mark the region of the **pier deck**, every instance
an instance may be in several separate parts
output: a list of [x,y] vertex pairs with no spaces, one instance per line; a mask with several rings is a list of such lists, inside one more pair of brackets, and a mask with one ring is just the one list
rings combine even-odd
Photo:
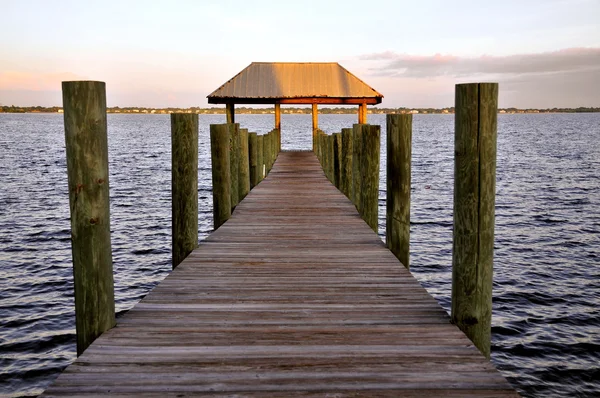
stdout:
[[450,320],[446,313],[385,246],[361,218],[349,200],[327,181],[313,152],[281,152],[268,178],[255,187],[237,207],[231,219],[201,243],[197,249],[138,304],[118,320],[117,326],[102,335],[46,390],[45,396],[84,395],[149,396],[221,395],[234,396],[389,396],[500,397],[517,395],[507,382]]

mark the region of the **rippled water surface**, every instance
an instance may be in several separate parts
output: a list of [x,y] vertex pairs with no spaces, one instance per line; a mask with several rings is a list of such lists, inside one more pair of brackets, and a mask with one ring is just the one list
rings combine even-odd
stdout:
[[[493,331],[492,361],[525,397],[600,396],[600,114],[499,115]],[[38,395],[75,357],[75,329],[66,168],[62,114],[0,115],[0,395]],[[108,115],[112,241],[117,312],[128,310],[170,271],[170,127],[168,115]],[[450,307],[451,273],[453,165],[453,115],[416,115],[413,124],[413,153],[411,251],[411,271],[448,311]],[[199,219],[200,239],[210,233],[212,205],[208,131],[209,123],[224,123],[224,115],[200,116]],[[311,148],[311,115],[282,115],[283,149],[307,149]],[[273,115],[238,115],[236,120],[251,131],[266,133],[273,124]],[[331,134],[356,122],[353,115],[321,115],[319,121],[323,129]],[[380,235],[385,231],[385,132],[382,136],[382,175],[380,197]],[[370,122],[385,127],[384,115],[370,115]]]

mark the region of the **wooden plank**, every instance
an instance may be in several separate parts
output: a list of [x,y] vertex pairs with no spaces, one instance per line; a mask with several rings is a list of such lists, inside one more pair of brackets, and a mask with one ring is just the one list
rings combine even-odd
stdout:
[[74,363],[66,370],[46,392],[46,396],[140,396],[207,395],[230,396],[395,396],[504,397],[516,395],[506,381],[451,321],[448,315],[401,264],[357,213],[351,202],[326,179],[314,154],[310,152],[281,152],[268,177],[247,195],[227,222],[214,232],[134,308],[118,320],[117,326],[104,334]]

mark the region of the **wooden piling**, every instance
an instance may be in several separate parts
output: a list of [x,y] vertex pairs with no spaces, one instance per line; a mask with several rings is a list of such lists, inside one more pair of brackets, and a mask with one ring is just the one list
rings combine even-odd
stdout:
[[172,169],[172,266],[174,270],[198,245],[198,114],[172,113],[171,119]]
[[263,140],[264,147],[263,151],[265,167],[265,177],[269,174],[271,163],[271,134],[270,132],[264,135],[264,142]]
[[494,234],[495,206],[495,189],[498,83],[456,84],[455,97],[455,164],[452,299],[451,319],[473,342],[486,357],[490,356]]
[[94,81],[71,81],[62,83],[65,135],[70,208],[71,214],[71,236],[75,298],[77,353],[78,357],[101,334],[115,325],[113,274],[110,232],[109,185],[106,103],[105,83]]
[[264,154],[264,135],[257,135],[257,166],[258,180],[257,184],[261,182],[264,178],[265,177]]
[[342,147],[342,140],[341,133],[334,133],[333,136],[333,182],[336,188],[340,189],[341,175],[341,169]]
[[362,137],[362,152],[360,168],[361,180],[360,196],[361,210],[362,217],[377,234],[378,230],[379,173],[380,161],[380,126],[376,125],[364,125]]
[[213,198],[213,217],[215,230],[231,217],[232,208],[231,203],[232,196],[231,193],[232,186],[231,181],[231,176],[230,147],[231,143],[230,138],[231,124],[218,124],[216,125],[210,125],[211,154],[212,170]]
[[411,193],[411,154],[412,132],[412,114],[388,114],[386,118],[387,132],[387,178],[386,219],[386,243],[388,247],[406,268],[409,268],[410,252],[409,246],[410,240],[410,215]]
[[352,143],[352,128],[343,128],[342,131],[342,145],[341,172],[340,189],[350,200],[352,195],[351,191],[352,183],[352,158],[353,154]]
[[250,185],[250,189],[254,188],[258,184],[259,180],[258,155],[258,140],[257,133],[251,132],[249,135],[248,143],[249,159]]
[[235,207],[239,202],[239,155],[240,147],[239,124],[233,123],[228,123],[229,131],[229,138],[230,142],[229,146],[230,154],[229,158],[230,160],[230,171],[231,175],[230,179],[231,187],[230,191],[231,197],[231,210],[233,211]]
[[239,160],[238,187],[239,201],[243,200],[250,190],[250,177],[249,154],[248,129],[239,129],[239,144],[240,142],[239,151]]
[[351,200],[362,217],[362,204],[360,203],[362,180],[361,174],[362,152],[362,145],[363,127],[366,125],[360,124],[354,124],[352,131],[352,173]]

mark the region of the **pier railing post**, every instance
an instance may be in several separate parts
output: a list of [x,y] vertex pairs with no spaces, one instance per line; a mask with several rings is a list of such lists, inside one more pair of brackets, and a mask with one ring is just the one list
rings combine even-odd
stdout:
[[363,126],[362,143],[362,152],[360,168],[361,184],[360,194],[361,212],[362,217],[377,234],[378,230],[379,173],[380,163],[380,125],[367,125]]
[[271,140],[271,135],[272,134],[268,133],[264,135],[263,145],[264,167],[264,176],[265,178],[268,174],[270,170],[271,152],[271,145],[270,138]]
[[229,145],[230,157],[229,155],[230,163],[230,171],[231,175],[230,177],[231,187],[230,191],[231,197],[231,210],[233,211],[239,202],[239,153],[240,147],[239,124],[235,123],[228,123],[230,144]]
[[254,188],[259,182],[258,165],[258,140],[257,133],[251,132],[249,135],[248,143],[249,159],[250,185],[250,189]]
[[360,203],[361,191],[361,166],[363,154],[362,141],[364,124],[354,124],[352,131],[352,181],[351,194],[352,192],[351,200],[362,217],[362,204]]
[[258,177],[257,184],[263,180],[265,176],[265,168],[264,163],[265,165],[264,146],[264,135],[257,135],[257,157]]
[[388,247],[406,268],[409,268],[410,252],[410,215],[411,191],[412,114],[388,114],[386,118],[387,134],[387,191],[386,206],[386,242]]
[[455,99],[455,152],[454,209],[452,294],[451,314],[452,320],[473,342],[486,357],[490,357],[494,237],[495,203],[495,187],[498,84],[493,83],[456,84]]
[[341,173],[342,142],[341,141],[341,133],[334,133],[333,136],[333,182],[336,188],[340,189]]
[[238,186],[239,201],[241,202],[250,191],[250,176],[249,153],[249,143],[248,139],[249,135],[247,129],[239,129],[239,149],[239,163]]
[[198,244],[198,114],[172,113],[171,119],[172,169],[172,265],[174,270]]
[[231,180],[231,176],[230,147],[231,143],[230,138],[231,124],[219,124],[215,125],[210,125],[211,154],[212,170],[213,198],[213,217],[215,230],[231,217],[232,206],[231,205],[231,191],[232,187]]
[[352,195],[351,191],[352,183],[352,160],[353,152],[352,145],[352,128],[343,128],[342,131],[342,148],[341,171],[341,176],[340,189],[350,200]]
[[77,351],[78,357],[101,334],[115,325],[114,289],[110,229],[108,151],[105,83],[93,81],[73,81],[62,83],[69,198],[71,215],[71,231],[75,301]]

